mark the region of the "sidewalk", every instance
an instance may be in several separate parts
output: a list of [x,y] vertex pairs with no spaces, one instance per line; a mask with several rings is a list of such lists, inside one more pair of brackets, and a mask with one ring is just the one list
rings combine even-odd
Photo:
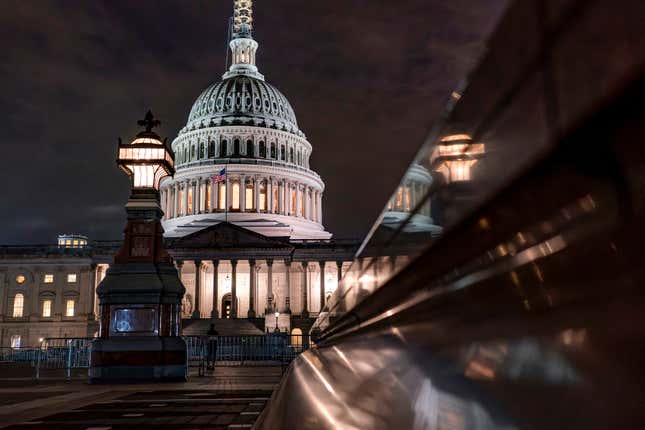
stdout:
[[204,377],[193,377],[186,383],[126,385],[90,385],[84,382],[46,381],[38,385],[9,386],[0,378],[0,428],[21,429],[56,428],[89,429],[150,428],[205,428],[209,429],[250,428],[281,378],[281,369],[277,367],[217,367],[213,373]]

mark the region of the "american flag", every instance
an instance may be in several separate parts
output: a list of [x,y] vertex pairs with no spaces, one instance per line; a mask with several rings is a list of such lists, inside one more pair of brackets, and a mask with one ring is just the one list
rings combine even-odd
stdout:
[[216,176],[212,177],[213,184],[214,183],[218,183],[227,181],[226,180],[226,170],[224,167]]

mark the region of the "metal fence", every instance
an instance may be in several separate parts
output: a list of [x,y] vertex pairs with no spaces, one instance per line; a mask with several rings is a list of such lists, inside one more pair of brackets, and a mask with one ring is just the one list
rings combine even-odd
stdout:
[[189,369],[197,369],[199,375],[203,375],[210,366],[280,366],[284,369],[295,357],[310,347],[311,343],[309,335],[291,335],[284,333],[272,333],[263,335],[239,336],[185,336],[187,347],[187,360]]
[[[196,370],[200,376],[205,374],[209,367],[220,366],[281,366],[283,370],[295,357],[309,348],[311,343],[309,335],[291,335],[284,333],[270,333],[262,335],[242,336],[183,336],[187,346],[187,363],[189,371]],[[48,378],[63,378],[70,380],[74,376],[84,377],[88,375],[84,370],[89,368],[92,342],[93,338],[45,338],[39,348],[0,348],[0,362],[25,365],[33,368],[36,381]]]

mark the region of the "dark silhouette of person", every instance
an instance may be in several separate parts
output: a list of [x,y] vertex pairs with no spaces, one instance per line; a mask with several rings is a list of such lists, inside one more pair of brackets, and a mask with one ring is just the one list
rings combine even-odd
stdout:
[[217,336],[219,336],[218,332],[215,328],[215,324],[211,323],[209,329],[207,333],[208,337],[208,347],[207,370],[214,370],[215,363],[216,359],[217,347]]

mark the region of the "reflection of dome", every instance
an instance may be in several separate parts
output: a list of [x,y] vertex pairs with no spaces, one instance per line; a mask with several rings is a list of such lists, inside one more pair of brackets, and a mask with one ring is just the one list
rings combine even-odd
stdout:
[[304,137],[303,133],[298,128],[296,117],[292,107],[284,95],[274,87],[260,79],[250,76],[236,75],[210,86],[197,98],[191,110],[185,131],[213,126],[232,125],[246,125],[283,130]]

